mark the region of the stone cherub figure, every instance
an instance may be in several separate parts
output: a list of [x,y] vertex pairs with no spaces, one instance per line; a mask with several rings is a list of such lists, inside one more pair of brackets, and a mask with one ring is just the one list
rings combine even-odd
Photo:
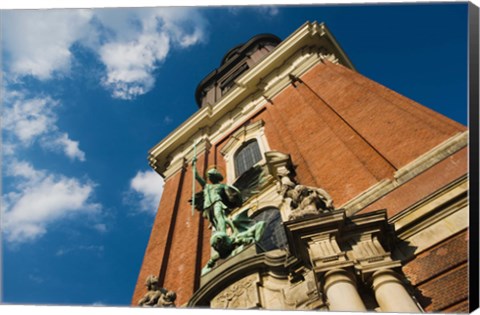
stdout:
[[288,219],[291,220],[326,212],[330,212],[334,210],[333,201],[330,195],[324,190],[320,188],[301,185],[293,181],[290,177],[290,172],[285,169],[279,172],[279,178],[277,186],[277,192],[288,202],[291,211]]
[[212,249],[210,259],[207,264],[202,270],[202,276],[210,271],[215,265],[218,260],[233,256],[242,250],[247,245],[259,241],[263,235],[265,228],[265,221],[254,222],[246,216],[247,211],[244,211],[232,219],[228,216],[233,209],[241,206],[243,202],[242,193],[234,186],[222,183],[223,179],[223,175],[214,167],[210,168],[206,173],[208,181],[201,177],[196,168],[196,158],[194,158],[192,164],[194,175],[198,183],[202,186],[203,190],[195,195],[195,208],[203,213],[201,214],[210,221],[210,227],[214,229],[210,241]]
[[148,292],[138,301],[138,306],[151,307],[175,307],[174,302],[176,298],[176,293],[172,291],[167,290],[164,288],[160,287],[158,282],[158,278],[152,275],[147,277],[145,284],[147,288]]

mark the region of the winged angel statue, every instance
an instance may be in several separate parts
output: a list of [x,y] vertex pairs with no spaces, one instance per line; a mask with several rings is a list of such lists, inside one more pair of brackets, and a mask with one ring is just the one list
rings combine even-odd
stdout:
[[[240,207],[244,201],[258,191],[254,189],[259,187],[261,183],[261,169],[255,167],[248,171],[237,180],[234,185],[229,185],[222,183],[224,177],[215,166],[208,169],[206,173],[206,180],[198,172],[196,166],[196,157],[192,162],[192,166],[195,178],[202,187],[202,191],[194,195],[191,202],[195,208],[201,212],[204,217],[208,220],[213,231],[210,242],[212,249],[210,258],[206,265],[202,270],[202,275],[208,273],[215,265],[218,260],[233,256],[242,251],[246,245],[260,241],[265,230],[266,223],[262,221],[255,222],[247,216],[246,210],[232,218],[229,215],[234,209]],[[250,179],[253,172],[254,180],[245,181],[245,178],[250,175]],[[241,189],[237,188],[238,185]]]

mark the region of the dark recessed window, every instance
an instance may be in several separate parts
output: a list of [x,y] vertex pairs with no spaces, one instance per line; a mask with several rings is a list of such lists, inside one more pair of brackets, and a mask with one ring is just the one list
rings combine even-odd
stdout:
[[261,221],[266,222],[266,226],[265,231],[261,240],[257,243],[262,250],[269,251],[275,249],[285,249],[288,245],[286,234],[283,226],[280,213],[278,209],[271,207],[273,208],[268,208],[255,214],[250,218],[256,222]]
[[236,177],[238,177],[255,165],[258,162],[262,160],[261,154],[257,140],[253,140],[248,142],[241,147],[239,149],[234,156],[235,172]]

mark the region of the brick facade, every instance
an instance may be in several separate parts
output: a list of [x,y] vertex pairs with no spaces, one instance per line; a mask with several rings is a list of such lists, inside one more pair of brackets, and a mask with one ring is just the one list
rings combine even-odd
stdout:
[[403,271],[412,285],[416,288],[417,298],[426,311],[452,311],[468,310],[468,305],[465,301],[468,294],[468,271],[467,267],[468,257],[468,231],[464,231],[419,254],[415,257],[403,267]]
[[[265,136],[271,150],[289,154],[295,166],[296,179],[304,185],[321,187],[330,193],[336,206],[344,204],[383,180],[393,180],[396,171],[443,142],[468,129],[467,128],[375,82],[344,66],[326,61],[318,63],[275,96],[264,103],[257,111],[240,121],[235,122],[237,127],[249,122],[263,121]],[[165,187],[132,300],[133,305],[146,291],[143,284],[148,274],[158,275],[162,286],[177,293],[177,306],[183,306],[199,287],[200,271],[209,258],[210,251],[208,222],[196,211],[191,216],[192,174],[191,166],[187,162],[181,169],[166,180]],[[464,231],[409,259],[401,269],[415,290],[418,301],[426,311],[464,311],[468,309],[467,232]],[[372,212],[379,209],[387,209],[388,217],[392,217],[467,173],[467,147],[440,161],[363,208],[360,213]],[[226,170],[225,160],[220,151],[235,130],[234,128],[204,152],[200,152],[197,163],[199,171],[204,173],[209,165],[215,164],[221,169]],[[196,191],[201,190],[197,183]]]

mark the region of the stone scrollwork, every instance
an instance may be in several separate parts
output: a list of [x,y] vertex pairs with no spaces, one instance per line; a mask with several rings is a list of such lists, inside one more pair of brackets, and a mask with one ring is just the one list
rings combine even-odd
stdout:
[[176,300],[176,293],[168,290],[159,286],[158,280],[157,276],[149,275],[146,280],[145,285],[148,291],[138,302],[138,306],[149,307],[175,307],[174,301]]

